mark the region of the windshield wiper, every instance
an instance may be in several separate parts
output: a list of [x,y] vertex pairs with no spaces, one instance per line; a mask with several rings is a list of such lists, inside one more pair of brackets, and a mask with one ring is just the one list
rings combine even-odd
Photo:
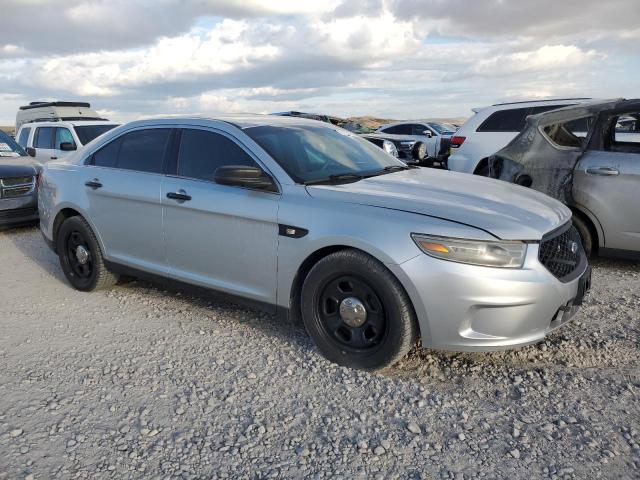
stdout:
[[349,173],[345,173],[343,174],[335,174],[331,175],[326,178],[311,180],[303,183],[305,185],[326,184],[339,183],[345,181],[358,181],[367,177],[361,174]]

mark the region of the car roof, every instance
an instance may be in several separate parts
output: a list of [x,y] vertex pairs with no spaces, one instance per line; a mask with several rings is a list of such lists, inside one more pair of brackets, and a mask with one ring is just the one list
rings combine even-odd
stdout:
[[640,109],[640,99],[628,99],[619,98],[603,101],[597,101],[570,106],[542,113],[528,117],[528,122],[540,125],[547,125],[553,123],[566,121],[600,113],[615,113],[629,109],[633,110]]
[[197,124],[222,122],[233,125],[238,128],[243,129],[261,126],[320,126],[328,128],[336,127],[332,124],[320,121],[298,117],[258,114],[225,114],[216,116],[200,115],[176,116],[143,119],[134,121],[127,124],[130,127],[181,123],[198,125]]
[[44,121],[30,122],[22,124],[20,128],[31,127],[46,126],[44,127],[67,126],[78,126],[101,125],[120,125],[119,123],[105,120],[84,120],[80,121]]
[[531,100],[511,102],[499,103],[494,104],[483,107],[478,107],[470,109],[475,113],[478,113],[482,111],[494,111],[514,109],[532,106],[541,106],[567,103],[568,102],[574,104],[583,103],[587,103],[591,101],[597,101],[588,97],[576,97],[574,98],[559,98],[549,99]]

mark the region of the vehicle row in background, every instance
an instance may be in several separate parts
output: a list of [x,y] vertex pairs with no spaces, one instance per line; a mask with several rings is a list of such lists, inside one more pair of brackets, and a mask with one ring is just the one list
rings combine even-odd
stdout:
[[426,154],[431,160],[431,166],[444,166],[449,153],[450,139],[457,129],[454,125],[445,123],[421,121],[410,121],[406,122],[399,122],[380,126],[376,133],[387,135],[393,135],[397,138],[406,141],[423,142],[426,147]]
[[598,250],[605,255],[637,255],[640,249],[640,99],[630,100],[617,99],[612,101],[582,104],[528,117],[523,131],[507,146],[490,158],[490,176],[536,189],[563,202],[573,210],[574,225],[579,229],[586,251]]
[[472,110],[475,114],[462,125],[451,138],[450,155],[447,161],[447,165],[450,170],[488,176],[488,158],[511,142],[524,127],[527,116],[591,101],[587,98],[562,99],[531,101],[495,104],[484,108],[477,108]]
[[0,228],[19,225],[34,222],[38,220],[37,195],[37,177],[39,169],[35,163],[17,143],[5,132],[0,131]]

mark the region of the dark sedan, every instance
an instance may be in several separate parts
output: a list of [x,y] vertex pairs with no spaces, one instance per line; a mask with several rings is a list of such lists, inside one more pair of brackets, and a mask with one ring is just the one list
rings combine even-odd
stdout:
[[26,153],[9,135],[0,130],[0,228],[32,223],[38,220],[37,185],[38,167]]

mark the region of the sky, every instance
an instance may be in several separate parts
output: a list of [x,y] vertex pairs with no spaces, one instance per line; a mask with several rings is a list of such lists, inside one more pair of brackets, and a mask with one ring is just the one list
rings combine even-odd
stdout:
[[640,0],[270,0],[0,0],[0,124],[13,125],[18,107],[34,100],[85,100],[111,120],[127,121],[142,117],[180,114],[261,113],[295,110],[342,116],[372,116],[400,119],[469,116],[471,108],[498,102],[556,97],[632,98],[640,96]]

